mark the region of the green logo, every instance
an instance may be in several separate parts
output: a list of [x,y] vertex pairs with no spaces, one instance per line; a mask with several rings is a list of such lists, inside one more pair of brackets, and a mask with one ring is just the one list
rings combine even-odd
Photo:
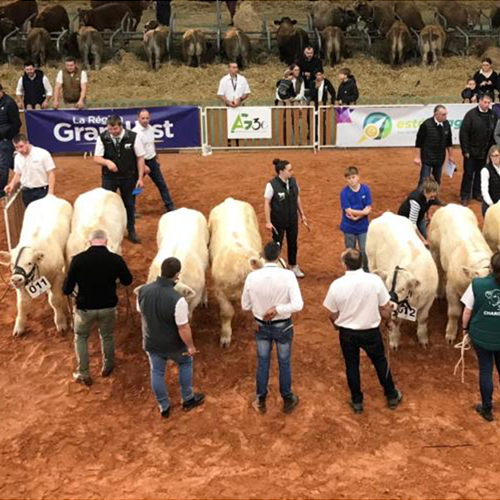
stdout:
[[376,112],[368,115],[365,119],[363,125],[363,134],[359,142],[360,143],[364,142],[367,140],[379,140],[387,138],[390,134],[392,130],[392,120],[386,113]]
[[251,118],[248,113],[241,112],[237,115],[235,119],[231,128],[231,133],[239,132],[244,131],[257,131],[265,128],[265,122],[261,120],[257,117],[255,118]]

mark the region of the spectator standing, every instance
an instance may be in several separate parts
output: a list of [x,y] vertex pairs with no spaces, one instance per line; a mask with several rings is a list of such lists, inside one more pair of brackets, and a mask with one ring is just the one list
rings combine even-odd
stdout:
[[36,69],[32,62],[24,62],[24,74],[19,78],[16,90],[16,94],[18,98],[18,104],[20,109],[32,110],[33,109],[47,109],[49,106],[49,102],[53,92],[52,87],[48,79],[40,69]]
[[293,333],[292,314],[303,309],[303,302],[296,276],[291,271],[277,267],[281,249],[277,242],[269,242],[264,249],[264,258],[266,262],[263,268],[251,272],[246,278],[241,301],[243,310],[248,310],[252,311],[257,327],[256,335],[258,364],[256,376],[256,399],[253,406],[261,413],[265,413],[272,346],[276,344],[279,368],[280,391],[284,404],[283,409],[284,413],[289,413],[299,404],[299,397],[292,392],[291,356]]
[[14,176],[10,184],[6,186],[5,191],[9,195],[20,183],[22,187],[22,198],[25,208],[32,202],[43,198],[48,194],[54,194],[55,180],[55,164],[49,152],[42,148],[32,146],[25,135],[19,134],[12,139],[16,150],[14,162]]
[[497,117],[494,111],[490,107],[493,99],[487,94],[483,94],[479,100],[478,106],[473,109],[468,111],[464,117],[460,129],[460,144],[464,160],[464,171],[461,185],[460,196],[462,205],[467,206],[471,196],[471,190],[473,198],[481,202],[480,172],[486,163],[487,154],[489,149],[494,143],[494,134],[497,123]]
[[145,163],[149,170],[149,175],[158,189],[167,211],[175,210],[175,206],[166,183],[162,174],[155,147],[154,129],[150,124],[150,112],[146,109],[141,109],[138,114],[138,122],[132,131],[136,133],[139,137],[142,140],[145,152]]
[[156,0],[156,19],[159,24],[165,26],[169,27],[170,23],[171,13],[171,0]]
[[419,182],[418,186],[420,188],[425,178],[432,176],[439,185],[441,182],[442,169],[447,155],[450,162],[454,163],[451,125],[447,119],[447,110],[445,106],[441,105],[437,105],[434,109],[433,117],[426,119],[420,126],[417,133],[416,142],[417,154],[414,160],[416,164],[421,166]]
[[286,160],[275,159],[273,163],[275,167],[276,175],[266,186],[264,196],[264,209],[266,224],[266,229],[272,232],[273,240],[282,245],[286,233],[287,243],[288,263],[291,269],[297,278],[303,278],[304,274],[300,269],[297,263],[298,243],[298,216],[300,212],[302,223],[307,226],[307,220],[301,203],[299,187],[293,175],[293,171],[291,163]]
[[497,81],[498,77],[497,73],[493,69],[492,64],[492,60],[489,58],[483,58],[481,65],[481,69],[474,74],[473,79],[475,80],[477,89],[480,97],[484,94],[489,95],[493,102],[495,100],[495,91],[497,88]]
[[323,66],[322,62],[318,57],[314,55],[314,51],[313,47],[309,46],[304,49],[302,56],[299,59],[297,63],[300,69],[300,75],[304,81],[305,89],[305,95],[306,99],[310,98],[311,87],[314,82],[316,77],[316,73],[319,71],[323,74]]
[[145,153],[143,143],[136,133],[125,129],[119,116],[113,115],[107,118],[107,131],[99,135],[96,143],[94,157],[95,162],[102,167],[102,187],[113,192],[119,191],[127,212],[127,222],[128,240],[137,245],[141,241],[135,230],[135,202],[134,189],[143,189],[143,180],[145,173],[145,165],[144,161]]
[[228,65],[228,74],[220,80],[219,87],[217,95],[226,106],[235,108],[240,106],[249,98],[251,91],[246,78],[239,74],[239,67],[237,62],[230,62]]
[[344,276],[336,280],[331,284],[323,305],[330,313],[330,320],[336,329],[340,331],[340,344],[345,363],[347,381],[351,394],[351,406],[356,414],[363,413],[363,396],[359,369],[360,349],[364,350],[370,359],[376,371],[380,384],[383,388],[390,409],[395,409],[402,400],[402,393],[395,387],[385,354],[380,329],[381,318],[385,319],[387,325],[390,326],[392,313],[389,294],[381,278],[374,274],[367,273],[362,270],[362,257],[360,251],[353,249],[347,249],[342,254],[341,259],[345,272]]
[[21,127],[21,123],[18,106],[14,100],[8,95],[5,92],[2,85],[0,83],[0,199],[5,196],[5,188],[9,180],[9,170],[13,168],[14,162],[13,156],[14,154],[14,147],[12,140],[19,132]]
[[68,274],[63,287],[63,293],[68,296],[72,294],[77,286],[76,308],[74,318],[74,328],[75,332],[74,343],[78,366],[73,375],[74,381],[89,386],[93,384],[89,369],[88,340],[94,324],[98,326],[102,349],[103,363],[101,374],[104,378],[110,376],[115,366],[115,357],[114,334],[115,329],[118,299],[116,293],[116,284],[118,279],[123,286],[129,286],[132,282],[132,276],[125,262],[121,256],[109,251],[107,247],[107,232],[99,229],[92,232],[89,239],[90,247],[85,251],[74,256],[70,264]]
[[344,234],[345,248],[356,248],[356,243],[363,259],[363,269],[368,272],[368,264],[365,249],[369,222],[368,217],[372,209],[372,196],[370,188],[366,185],[360,183],[359,169],[353,165],[345,169],[344,175],[348,185],[341,192],[340,197],[342,213],[342,219],[340,229]]
[[355,105],[359,97],[359,93],[355,77],[352,74],[350,68],[344,68],[340,70],[339,75],[340,83],[337,95],[338,105]]
[[88,77],[86,72],[77,66],[75,58],[69,56],[65,61],[65,68],[57,73],[53,102],[54,109],[59,109],[61,94],[66,106],[74,107],[82,110],[85,106],[85,101],[87,93]]
[[474,77],[468,80],[466,88],[462,91],[461,95],[463,103],[477,103],[478,99],[478,89]]
[[287,68],[284,73],[282,79],[278,80],[276,87],[276,94],[275,105],[277,105],[281,102],[285,105],[291,105],[292,101],[296,96],[294,86],[292,81],[293,77],[293,72]]
[[188,303],[174,288],[181,272],[181,263],[176,257],[170,257],[163,261],[161,268],[161,275],[153,282],[141,287],[138,293],[138,307],[142,317],[143,347],[148,357],[151,370],[151,385],[160,409],[161,417],[169,418],[171,405],[165,382],[165,370],[168,359],[174,361],[178,366],[183,410],[188,411],[204,403],[204,394],[193,392],[193,357],[196,351],[189,322]]
[[311,82],[310,87],[310,97],[312,102],[314,102],[316,108],[321,105],[327,105],[329,97],[332,105],[334,104],[336,98],[336,94],[335,89],[330,80],[324,78],[324,74],[322,70],[317,70],[315,74],[315,80]]
[[427,177],[423,182],[421,188],[410,193],[398,210],[398,215],[408,218],[417,229],[417,233],[425,245],[428,246],[427,235],[428,212],[431,206],[442,204],[438,199],[439,185],[433,178]]
[[490,148],[488,155],[489,160],[486,165],[481,171],[481,179],[482,207],[482,213],[484,217],[488,208],[499,201],[500,201],[500,147],[495,145]]
[[464,334],[468,333],[477,356],[479,367],[479,383],[482,403],[474,406],[475,411],[489,422],[494,419],[492,411],[493,407],[492,399],[493,395],[493,365],[495,365],[500,377],[500,344],[499,313],[498,297],[500,297],[500,252],[496,252],[491,259],[490,268],[491,274],[483,278],[474,278],[464,294],[461,300],[465,307],[463,312],[462,323]]

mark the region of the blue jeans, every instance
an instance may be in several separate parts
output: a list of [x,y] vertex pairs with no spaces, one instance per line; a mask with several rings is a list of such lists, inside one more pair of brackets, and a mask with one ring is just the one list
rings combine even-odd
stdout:
[[427,239],[427,221],[425,215],[417,225],[419,231],[423,237]]
[[136,179],[119,179],[104,177],[102,179],[102,187],[107,190],[114,192],[120,191],[120,195],[126,209],[127,217],[127,229],[129,233],[135,231],[135,197],[132,193],[136,185],[137,181]]
[[493,386],[493,364],[495,364],[500,377],[500,351],[491,351],[483,348],[472,342],[474,348],[478,359],[479,369],[479,382],[482,404],[485,407],[492,408]]
[[356,242],[358,247],[358,248],[362,255],[363,259],[363,269],[368,273],[368,265],[367,258],[365,250],[366,245],[367,233],[356,234],[350,233],[344,233],[345,246],[346,250],[348,248],[356,249]]
[[431,166],[422,164],[420,174],[418,189],[420,189],[422,185],[425,178],[432,176],[439,185],[441,182],[442,171],[443,165],[437,166]]
[[293,395],[292,389],[291,360],[293,330],[291,320],[280,321],[280,322],[264,324],[259,324],[259,329],[256,333],[256,339],[258,363],[256,378],[256,388],[257,396],[261,399],[265,399],[268,392],[268,384],[271,356],[273,343],[276,343],[276,347],[279,367],[279,376],[280,392],[283,399],[290,399]]
[[9,173],[9,169],[13,169],[13,165],[14,161],[13,157],[14,151],[14,147],[12,141],[4,139],[6,140],[0,140],[0,197],[5,196],[4,189],[8,183]]
[[181,390],[181,394],[183,402],[190,400],[194,396],[193,387],[193,357],[179,353],[165,354],[160,355],[156,353],[147,352],[151,370],[151,386],[161,411],[166,411],[170,406],[170,402],[165,381],[165,376],[166,364],[169,359],[174,361],[179,366],[179,381]]
[[158,189],[165,206],[168,211],[175,210],[175,207],[166,183],[162,174],[160,166],[155,158],[145,161],[146,165],[151,169],[149,175],[152,180]]
[[28,188],[22,188],[22,198],[24,206],[28,208],[28,205],[34,201],[44,198],[48,193],[48,186],[43,187],[30,189]]

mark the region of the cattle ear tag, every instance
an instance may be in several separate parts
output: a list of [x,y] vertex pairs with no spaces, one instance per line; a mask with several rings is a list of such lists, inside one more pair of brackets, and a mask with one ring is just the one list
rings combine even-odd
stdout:
[[46,277],[43,276],[38,279],[30,283],[25,288],[30,297],[34,299],[47,292],[51,287],[50,283]]

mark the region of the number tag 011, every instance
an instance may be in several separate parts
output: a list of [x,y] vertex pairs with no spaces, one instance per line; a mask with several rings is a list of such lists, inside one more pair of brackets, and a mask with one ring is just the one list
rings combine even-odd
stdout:
[[402,319],[414,322],[417,320],[417,309],[411,307],[409,303],[406,300],[400,303],[399,303],[396,311],[396,315],[398,319]]
[[25,288],[30,297],[34,299],[47,292],[51,287],[50,283],[46,277],[43,276],[38,279],[32,282],[28,285]]

